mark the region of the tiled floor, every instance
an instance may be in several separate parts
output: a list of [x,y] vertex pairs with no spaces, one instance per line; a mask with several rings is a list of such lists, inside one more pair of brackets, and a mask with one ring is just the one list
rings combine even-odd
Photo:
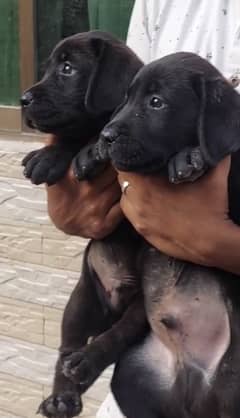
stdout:
[[[40,402],[50,393],[54,367],[57,353],[55,348],[59,346],[60,325],[63,309],[75,284],[79,277],[82,255],[87,242],[78,237],[70,237],[57,230],[48,219],[46,203],[46,194],[44,186],[36,187],[23,177],[22,173],[21,160],[28,152],[43,145],[39,143],[32,143],[28,140],[0,138],[0,418],[33,418]],[[107,371],[87,393],[84,398],[84,410],[81,416],[87,418],[94,417],[99,406],[108,391],[109,376],[111,372]]]
[[[31,334],[29,326],[35,327],[35,333],[32,334],[32,338],[38,340],[40,334],[39,331],[41,327],[41,312],[37,311],[38,315],[32,310],[27,309],[28,304],[24,302],[22,307],[20,301],[15,305],[16,301],[12,301],[12,306],[10,300],[2,297],[0,300],[0,332],[7,334],[5,323],[9,322],[9,331],[18,336],[18,338],[5,335],[0,335],[0,417],[3,418],[3,410],[7,418],[9,413],[11,417],[30,418],[34,417],[39,404],[44,397],[48,396],[51,392],[51,386],[57,354],[57,350],[43,344],[29,341],[23,339],[24,321],[18,321],[23,318],[26,322],[26,337]],[[88,391],[84,397],[84,410],[81,417],[95,417],[97,409],[107,394],[111,370],[107,370],[98,380],[92,388]],[[52,328],[60,326],[60,322],[52,322]],[[23,327],[20,334],[19,328]]]

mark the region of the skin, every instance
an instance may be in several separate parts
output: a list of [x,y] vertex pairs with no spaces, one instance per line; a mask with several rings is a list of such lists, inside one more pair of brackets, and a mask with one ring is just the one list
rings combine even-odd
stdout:
[[[238,227],[232,223],[228,216],[228,204],[227,181],[230,165],[230,159],[226,158],[215,169],[196,182],[177,185],[170,184],[166,179],[123,172],[117,174],[112,167],[107,168],[98,178],[90,182],[84,181],[79,183],[75,178],[71,168],[65,178],[53,186],[46,187],[47,193],[49,215],[56,227],[66,233],[87,238],[101,239],[113,231],[123,218],[123,212],[139,233],[149,242],[161,251],[171,256],[207,266],[214,266],[240,275],[240,261],[238,249],[240,245],[240,232]],[[122,196],[119,185],[128,180],[130,185]],[[48,136],[47,144],[54,143],[54,137]]]
[[[53,186],[46,186],[49,216],[56,227],[67,234],[79,236],[87,238],[101,239],[113,231],[123,218],[123,214],[119,202],[121,194],[116,171],[110,166],[97,178],[91,181],[83,181],[79,182],[75,177],[71,168],[65,177]],[[56,137],[49,135],[46,140],[47,145],[55,144]]]
[[166,179],[149,176],[142,176],[129,173],[119,173],[119,182],[128,181],[130,185],[122,196],[121,205],[123,212],[141,235],[154,246],[163,252],[171,256],[207,266],[217,267],[236,274],[240,274],[240,260],[239,256],[240,230],[228,217],[228,186],[227,182],[230,166],[230,158],[226,158],[214,169],[195,183],[187,183],[179,185],[170,184]]
[[117,179],[117,175],[113,168],[109,167],[104,173],[95,180],[90,182],[86,181],[79,183],[74,176],[71,169],[62,181],[60,181],[55,185],[47,187],[48,207],[49,216],[57,228],[70,235],[77,235],[86,238],[100,239],[111,233],[123,218],[119,203],[121,192]]

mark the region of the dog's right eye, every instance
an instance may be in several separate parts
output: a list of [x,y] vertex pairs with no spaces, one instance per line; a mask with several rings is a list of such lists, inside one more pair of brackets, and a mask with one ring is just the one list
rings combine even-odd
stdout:
[[64,75],[69,76],[73,75],[75,72],[75,71],[70,62],[67,61],[65,62],[60,65],[59,72]]
[[156,109],[160,109],[164,107],[164,103],[161,97],[157,96],[153,96],[153,98],[152,96],[149,102],[149,106],[152,108]]

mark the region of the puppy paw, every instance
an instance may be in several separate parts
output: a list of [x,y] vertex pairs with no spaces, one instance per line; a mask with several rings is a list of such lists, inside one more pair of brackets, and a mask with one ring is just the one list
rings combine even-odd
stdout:
[[49,186],[54,184],[64,176],[68,169],[71,163],[72,158],[72,154],[67,152],[56,146],[52,146],[50,145],[38,150],[30,152],[23,160],[21,164],[25,167],[24,172],[25,177],[30,179],[32,183],[38,185],[42,183],[47,183]]
[[62,371],[64,375],[76,384],[80,386],[83,392],[88,389],[101,373],[105,367],[102,368],[97,362],[97,358],[93,355],[89,353],[87,348],[84,350],[79,350],[67,355],[62,357]]
[[82,409],[82,403],[80,397],[76,393],[72,392],[64,392],[57,395],[51,395],[45,400],[41,403],[37,412],[38,413],[48,418],[71,418],[79,415]]
[[169,181],[176,184],[184,182],[193,182],[198,178],[202,176],[208,167],[204,161],[201,151],[199,147],[192,148],[188,147],[171,158],[168,164],[168,171]]
[[96,144],[91,144],[91,145],[84,147],[77,155],[73,160],[73,171],[75,175],[78,180],[89,180],[94,178],[102,172],[105,168],[108,163],[100,158]]

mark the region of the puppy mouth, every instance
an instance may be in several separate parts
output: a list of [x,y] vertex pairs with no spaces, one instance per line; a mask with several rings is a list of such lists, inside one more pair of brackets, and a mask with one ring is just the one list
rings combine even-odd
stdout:
[[26,125],[30,128],[34,130],[37,130],[41,132],[51,133],[54,127],[53,125],[51,126],[49,122],[49,125],[46,119],[42,120],[44,121],[41,120],[33,114],[33,112],[27,109],[28,110],[23,110],[23,114]]
[[28,127],[34,130],[38,130],[38,127],[36,123],[32,120],[28,118],[25,118],[25,122]]
[[99,145],[99,153],[102,159],[106,160],[107,158],[111,160],[114,166],[118,169],[122,171],[136,171],[141,170],[142,164],[144,164],[144,149],[138,141],[137,141],[122,135],[118,135],[120,136],[111,143],[107,143],[104,139],[100,138]]
[[37,130],[41,132],[47,133],[51,133],[55,131],[56,129],[56,127],[50,126],[44,123],[44,124],[33,119],[29,118],[25,118],[26,123],[28,127],[34,130]]
[[98,147],[101,158],[105,160],[110,159],[117,170],[147,174],[155,173],[157,172],[160,174],[165,174],[167,165],[167,160],[161,155],[156,156],[150,155],[147,148],[140,143],[132,138],[129,138],[125,136],[119,136],[114,142],[109,144],[101,137],[98,143]]
[[112,162],[116,169],[123,171],[136,171],[136,172],[141,169],[142,165],[143,162],[141,157],[142,155],[141,151],[137,150],[133,150],[131,151],[130,152],[129,147],[121,146],[119,147],[115,146],[117,147],[112,147],[109,152],[109,155]]
[[55,133],[67,128],[72,125],[75,121],[76,123],[76,119],[71,118],[69,114],[63,115],[55,106],[48,103],[44,106],[38,106],[36,102],[28,108],[24,109],[23,107],[23,116],[28,127],[32,129],[37,130],[44,133]]
[[29,115],[25,115],[25,121],[28,127],[34,130],[37,130],[44,133],[57,133],[73,125],[73,121],[57,121],[54,124],[52,119],[51,121],[50,119],[49,124],[47,119],[41,120],[37,120],[36,118],[32,117]]

